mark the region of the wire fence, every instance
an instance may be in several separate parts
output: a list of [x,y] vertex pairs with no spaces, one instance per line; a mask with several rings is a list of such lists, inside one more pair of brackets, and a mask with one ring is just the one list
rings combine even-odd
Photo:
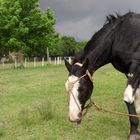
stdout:
[[34,67],[44,67],[44,66],[49,64],[52,65],[59,65],[64,64],[64,59],[65,59],[71,63],[72,59],[72,57],[50,57],[49,60],[46,60],[44,57],[40,58],[35,57],[33,58],[25,58],[23,62],[19,62],[15,57],[14,61],[6,61],[6,58],[5,60],[1,60],[0,63],[0,69],[4,69],[17,68],[22,67],[27,68],[32,67],[36,68]]

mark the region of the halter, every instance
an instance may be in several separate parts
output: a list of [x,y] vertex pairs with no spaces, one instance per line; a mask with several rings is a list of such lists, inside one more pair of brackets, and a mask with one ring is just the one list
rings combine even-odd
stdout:
[[[72,93],[72,88],[73,88],[75,83],[79,81],[86,76],[88,76],[91,82],[93,83],[93,80],[91,75],[88,69],[87,69],[85,74],[83,75],[73,82],[70,82],[69,80],[68,87],[68,91],[72,96],[80,112],[82,112],[80,107],[75,97],[74,96],[73,91]],[[78,66],[81,67],[84,65],[78,62],[73,65],[76,65]],[[90,103],[86,106],[83,108],[85,109],[91,106],[91,100],[90,98]],[[87,111],[86,110],[86,112],[87,112]],[[84,114],[85,114],[85,113],[84,112]]]

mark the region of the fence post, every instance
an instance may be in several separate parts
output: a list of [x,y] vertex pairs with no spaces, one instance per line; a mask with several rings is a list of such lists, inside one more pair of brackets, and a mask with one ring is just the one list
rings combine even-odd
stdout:
[[42,59],[42,66],[44,66],[44,56]]
[[24,66],[26,69],[27,65],[27,58],[25,58]]
[[57,57],[57,65],[59,65],[59,57]]
[[56,60],[56,56],[55,58],[55,63],[54,61],[55,65],[57,64]]
[[14,67],[17,68],[17,61],[15,57],[14,62]]
[[34,67],[36,67],[36,57],[34,57]]

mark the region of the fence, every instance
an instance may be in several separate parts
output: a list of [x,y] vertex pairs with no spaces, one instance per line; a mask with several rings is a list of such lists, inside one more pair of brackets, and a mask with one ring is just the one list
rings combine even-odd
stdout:
[[[34,59],[25,58],[23,64],[22,64],[24,68],[31,67],[42,67],[48,64],[55,65],[59,65],[64,64],[64,58],[68,61],[69,61],[70,64],[72,60],[72,57],[63,57],[63,58],[61,57],[50,57],[48,61],[43,57],[44,58],[39,59],[36,57],[32,58]],[[20,64],[16,58],[13,62],[6,62],[6,60],[4,61],[1,60],[0,66],[0,70],[1,69],[16,68],[21,67],[21,62]]]

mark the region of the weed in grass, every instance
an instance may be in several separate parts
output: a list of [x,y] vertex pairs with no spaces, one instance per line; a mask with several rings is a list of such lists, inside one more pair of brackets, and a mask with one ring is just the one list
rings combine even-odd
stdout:
[[0,128],[0,137],[3,137],[5,133],[5,132],[4,128]]
[[51,101],[46,100],[44,101],[39,104],[38,103],[37,109],[40,116],[42,120],[48,121],[49,120],[53,119],[55,116],[54,107],[52,105]]
[[20,111],[22,112],[19,113],[19,118],[20,124],[24,126],[25,128],[30,126],[35,123],[34,122],[34,121],[32,116],[29,110],[28,109],[24,109]]

